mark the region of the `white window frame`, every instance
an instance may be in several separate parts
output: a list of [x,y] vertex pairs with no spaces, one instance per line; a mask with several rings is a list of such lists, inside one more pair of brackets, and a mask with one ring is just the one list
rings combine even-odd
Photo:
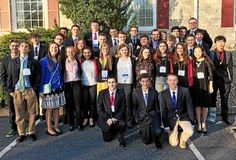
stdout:
[[[25,28],[17,28],[17,23],[16,8],[16,0],[11,0],[11,11],[12,15],[11,13],[12,17],[11,15],[12,21],[12,31],[17,32],[27,32],[29,31]],[[45,27],[45,18],[46,20],[45,16],[45,13],[48,13],[44,11],[47,11],[47,0],[42,0],[43,10],[42,9],[43,13],[43,26],[41,27]]]
[[[153,17],[153,26],[138,26],[139,31],[142,32],[150,31],[155,28],[156,28],[157,24],[157,0],[145,0],[148,1],[152,1]],[[124,30],[128,30],[128,27],[130,23],[131,19],[136,15],[132,14],[134,15],[131,15],[130,19],[128,20],[127,25],[125,28],[124,26]],[[134,5],[135,2],[132,2],[131,5]]]

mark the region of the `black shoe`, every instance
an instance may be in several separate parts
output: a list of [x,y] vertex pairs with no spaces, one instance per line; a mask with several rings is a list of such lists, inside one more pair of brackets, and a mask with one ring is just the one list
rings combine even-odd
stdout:
[[205,127],[206,128],[202,128],[202,133],[207,134],[207,128]]
[[119,142],[119,147],[123,148],[126,147],[126,143],[124,142]]
[[201,133],[202,132],[202,128],[197,127],[196,131],[198,132],[196,133]]
[[223,118],[222,120],[225,124],[230,125],[234,124],[232,123],[234,122],[232,122],[227,119],[225,119]]
[[49,130],[46,130],[46,134],[50,136],[58,136],[57,132],[53,133],[53,134],[49,132],[47,131]]
[[71,132],[76,128],[74,126],[70,126],[69,128],[69,132],[70,130]]
[[83,126],[82,125],[78,125],[76,128],[80,131],[83,131]]
[[160,141],[158,140],[154,142],[157,149],[161,149],[162,147],[162,145]]
[[36,135],[34,134],[29,134],[29,138],[33,141],[36,141],[37,139]]
[[41,115],[43,116],[40,116],[40,120],[43,121],[45,120],[45,115]]
[[25,135],[19,135],[16,140],[17,143],[20,143],[24,141],[26,137]]
[[54,131],[59,135],[61,135],[63,133],[62,130],[58,129],[55,129],[54,127]]
[[91,128],[95,127],[95,124],[92,124],[88,126]]

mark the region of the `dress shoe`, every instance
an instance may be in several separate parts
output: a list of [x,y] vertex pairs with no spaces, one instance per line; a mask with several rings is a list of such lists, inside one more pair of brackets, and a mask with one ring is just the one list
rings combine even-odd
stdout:
[[63,133],[62,130],[58,129],[55,129],[54,127],[54,131],[59,135],[61,135]]
[[119,147],[123,148],[126,147],[126,143],[124,142],[119,142]]
[[154,142],[157,149],[161,149],[162,147],[162,145],[160,141],[159,140]]
[[196,130],[198,132],[196,133],[201,133],[202,132],[202,128],[200,126],[199,128],[199,124]]
[[36,135],[34,134],[29,134],[29,138],[33,141],[36,141],[37,139]]
[[80,131],[83,131],[83,126],[82,125],[78,125],[76,128]]
[[50,133],[47,129],[46,133],[47,135],[52,136],[58,136],[57,132],[53,133]]
[[74,126],[70,126],[69,129],[70,133],[71,132],[76,128]]
[[186,147],[186,142],[181,139],[180,140],[179,147],[185,149]]
[[202,129],[202,133],[207,134],[207,128],[205,127],[203,128]]
[[230,125],[234,124],[232,123],[234,122],[232,122],[227,119],[225,119],[223,118],[222,120],[225,124]]
[[24,141],[26,137],[25,135],[19,135],[16,140],[17,143],[20,143]]

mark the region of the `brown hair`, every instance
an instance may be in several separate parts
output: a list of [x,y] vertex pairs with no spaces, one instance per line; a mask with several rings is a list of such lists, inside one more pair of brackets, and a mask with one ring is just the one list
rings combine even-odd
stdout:
[[57,62],[57,64],[59,64],[61,60],[61,58],[59,46],[57,43],[53,42],[51,42],[48,46],[48,52],[49,66],[51,70],[52,68],[52,59],[50,50],[50,46],[54,44],[56,44],[57,48],[58,48],[58,52],[56,56]]
[[144,60],[143,57],[143,51],[146,49],[148,49],[150,53],[149,58],[146,60],[149,62],[151,62],[152,58],[151,54],[151,50],[149,46],[145,45],[141,47],[138,57],[138,61],[140,62],[140,61]]
[[119,57],[117,58],[121,57],[120,50],[125,47],[128,49],[128,56],[132,55],[131,54],[131,53],[127,44],[121,44],[120,46],[119,44],[118,51],[117,57]]
[[183,52],[184,64],[187,64],[189,61],[189,57],[187,51],[187,47],[185,43],[180,42],[178,43],[177,44],[175,50],[175,52],[172,57],[173,59],[172,58],[173,62],[174,64],[175,62],[175,64],[180,61],[179,56],[177,52],[177,50],[178,46],[182,46],[183,48]]
[[161,56],[162,58],[161,54],[162,54],[160,50],[159,49],[160,44],[162,44],[162,43],[166,45],[167,49],[166,50],[167,57],[168,55],[168,46],[166,42],[162,40],[162,41],[159,42],[156,49],[156,52],[153,56],[154,61],[159,64],[161,61]]

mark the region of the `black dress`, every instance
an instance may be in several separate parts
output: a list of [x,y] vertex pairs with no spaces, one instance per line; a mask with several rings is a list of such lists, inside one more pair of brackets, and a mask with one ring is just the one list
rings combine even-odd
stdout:
[[209,81],[212,81],[213,79],[212,68],[210,64],[205,60],[203,61],[199,61],[201,62],[195,61],[193,63],[193,67],[194,71],[193,78],[192,94],[193,106],[207,107],[209,107],[209,102],[210,98],[208,89],[209,87]]
[[[185,88],[189,88],[188,75],[188,64],[186,64],[182,61],[180,61],[173,65],[173,69],[175,74],[178,75],[179,83],[178,81],[178,86],[185,87]],[[184,74],[181,74],[180,71],[184,71]]]

